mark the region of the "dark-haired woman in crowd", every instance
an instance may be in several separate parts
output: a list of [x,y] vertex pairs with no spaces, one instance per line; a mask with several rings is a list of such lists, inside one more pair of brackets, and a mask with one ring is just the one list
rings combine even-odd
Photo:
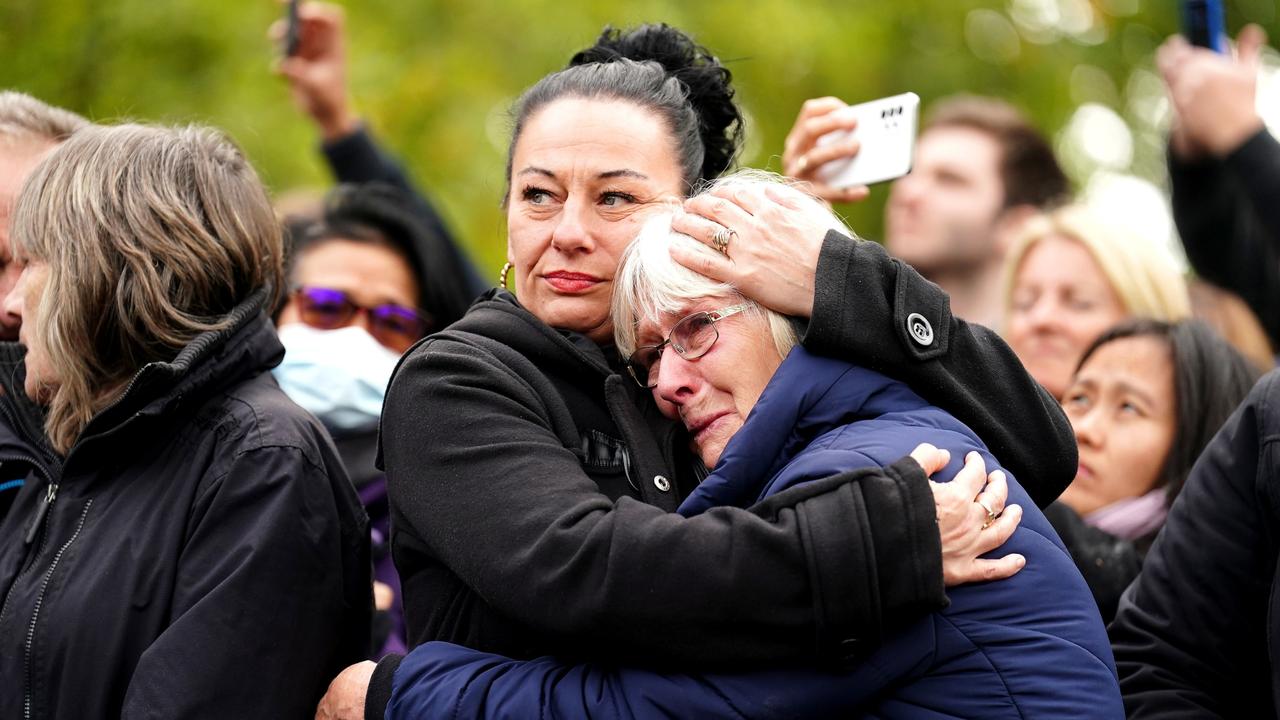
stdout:
[[332,435],[346,469],[370,517],[375,576],[374,658],[405,650],[400,585],[389,550],[390,516],[385,477],[375,465],[378,423],[388,382],[401,354],[431,330],[442,328],[462,317],[472,297],[452,267],[448,241],[419,220],[402,192],[387,185],[340,186],[329,194],[321,218],[308,225],[297,225],[290,240],[287,274],[290,290],[277,319],[279,337],[286,351],[283,361],[272,371],[281,387],[293,400],[319,418]]
[[1170,324],[1147,319],[1123,323],[1100,336],[1085,352],[1062,403],[1072,423],[1079,448],[1079,469],[1075,480],[1046,512],[1091,588],[1105,622],[1113,619],[1119,598],[1141,569],[1142,561],[1200,453],[1247,394],[1259,375],[1247,359],[1207,327],[1194,320]]
[[[546,77],[526,92],[516,108],[506,196],[509,274],[519,298],[498,289],[473,306],[463,320],[411,350],[391,381],[382,423],[382,452],[393,501],[393,552],[402,577],[411,645],[441,639],[522,659],[543,655],[672,664],[745,665],[856,657],[876,644],[886,628],[945,604],[944,584],[1007,576],[1019,569],[1021,558],[976,559],[1000,543],[981,529],[989,515],[974,500],[978,488],[931,484],[915,462],[906,475],[863,469],[776,495],[768,509],[734,508],[686,520],[671,512],[706,473],[682,428],[659,416],[648,394],[620,375],[609,308],[618,260],[650,211],[679,199],[729,167],[738,148],[741,124],[726,71],[710,54],[672,27],[647,26],[628,32],[608,31],[565,70]],[[804,343],[821,352],[855,357],[913,380],[941,405],[956,407],[1008,466],[1037,481],[1030,494],[1044,503],[1061,491],[1075,465],[1074,447],[1057,404],[1028,377],[1007,347],[988,332],[953,319],[943,295],[871,243],[856,243],[832,227],[827,213],[792,212],[773,196],[698,198],[675,224],[708,246],[682,259],[706,275],[725,276],[764,305],[809,320]],[[394,687],[395,658],[351,668],[336,680],[319,714],[346,713],[363,699],[368,717],[381,717]],[[979,499],[999,513],[1004,493],[985,489]]]
[[22,274],[4,309],[22,320],[20,338],[27,351],[0,420],[0,468],[25,483],[0,529],[0,679],[0,718],[236,717],[308,717],[334,671],[367,654],[370,614],[367,529],[363,512],[323,428],[282,393],[268,372],[283,353],[267,314],[283,284],[280,230],[258,176],[235,146],[211,130],[128,126],[82,128],[50,155],[28,180],[13,215],[12,241]]

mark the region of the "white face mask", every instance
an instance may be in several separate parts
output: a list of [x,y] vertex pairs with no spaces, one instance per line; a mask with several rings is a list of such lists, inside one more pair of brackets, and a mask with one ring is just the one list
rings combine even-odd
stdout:
[[400,356],[379,343],[362,328],[353,326],[332,330],[321,330],[299,323],[279,327],[278,334],[286,352],[283,362],[272,371],[281,388],[297,404],[316,415],[329,430],[336,432],[370,428],[378,423],[388,383]]

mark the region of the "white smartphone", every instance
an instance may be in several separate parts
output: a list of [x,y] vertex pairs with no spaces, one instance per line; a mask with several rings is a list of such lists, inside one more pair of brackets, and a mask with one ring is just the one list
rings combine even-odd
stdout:
[[862,144],[855,157],[835,160],[825,164],[816,171],[816,177],[834,188],[868,185],[897,178],[908,173],[911,168],[917,129],[919,98],[915,93],[906,93],[847,107],[834,112],[854,116],[858,124],[853,131],[842,130],[829,133],[818,139],[817,146],[849,140],[851,134]]

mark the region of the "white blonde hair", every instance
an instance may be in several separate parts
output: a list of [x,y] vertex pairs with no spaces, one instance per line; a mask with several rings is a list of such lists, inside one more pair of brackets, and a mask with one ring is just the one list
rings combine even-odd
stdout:
[[[662,317],[682,312],[691,302],[714,297],[732,298],[731,302],[751,305],[749,312],[766,320],[775,349],[782,358],[800,341],[794,319],[764,307],[742,295],[733,285],[714,280],[685,267],[671,258],[670,247],[683,246],[693,251],[706,250],[702,243],[671,228],[676,209],[670,212],[659,213],[647,221],[634,241],[624,253],[614,280],[612,307],[617,351],[626,358],[636,350],[638,326],[645,321],[659,323]],[[830,216],[831,228],[852,235],[839,219],[815,198],[786,183],[778,176],[761,171],[745,170],[714,181],[703,188],[699,195],[728,186],[741,187],[770,186],[794,197],[797,202],[811,205],[811,209],[820,208]]]
[[1040,242],[1051,237],[1063,237],[1079,243],[1088,251],[1118,296],[1127,315],[1173,322],[1190,317],[1191,309],[1187,283],[1167,252],[1142,237],[1102,221],[1094,212],[1080,205],[1071,205],[1029,220],[1006,257],[1004,272],[1004,303],[1006,318],[1012,310],[1014,287],[1020,267],[1031,249]]

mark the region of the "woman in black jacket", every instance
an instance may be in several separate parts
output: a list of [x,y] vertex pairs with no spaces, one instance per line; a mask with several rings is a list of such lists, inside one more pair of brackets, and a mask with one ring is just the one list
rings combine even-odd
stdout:
[[[670,513],[705,473],[682,430],[659,416],[648,397],[619,374],[608,307],[618,258],[650,208],[675,200],[730,167],[741,128],[726,69],[682,33],[661,25],[625,32],[608,31],[565,70],[547,77],[525,93],[516,111],[507,196],[509,273],[520,300],[499,289],[476,304],[458,324],[409,351],[392,381],[383,416],[382,452],[393,500],[393,552],[402,575],[411,645],[441,639],[520,658],[543,654],[698,667],[856,657],[876,643],[888,628],[944,604],[943,583],[1010,574],[1017,560],[975,561],[977,554],[998,547],[1002,534],[979,531],[988,514],[958,487],[938,490],[948,540],[954,530],[964,549],[941,543],[933,512],[915,513],[921,522],[906,523],[903,507],[930,508],[936,501],[923,472],[857,471],[776,496],[766,509],[721,511],[688,521]],[[729,248],[741,287],[773,307],[810,319],[804,343],[819,350],[853,356],[918,383],[978,429],[1008,465],[1025,467],[1041,503],[1055,497],[1074,469],[1074,448],[1055,402],[1038,388],[999,339],[952,319],[944,296],[874,245],[854,242],[830,228],[827,216],[793,215],[771,198],[743,199],[773,223],[736,222],[716,212],[747,213],[720,197],[684,220],[694,236]],[[397,661],[387,657],[376,668],[354,667],[337,680],[322,713],[353,703],[373,676],[365,706],[368,717],[382,717]],[[998,514],[1004,498],[983,497]],[[706,265],[706,255],[685,260]]]
[[81,129],[53,153],[28,181],[15,210],[12,239],[22,274],[4,309],[22,319],[20,338],[27,351],[0,405],[0,465],[6,478],[23,477],[23,488],[0,528],[0,678],[0,717],[308,718],[333,671],[367,655],[371,600],[366,520],[332,445],[315,419],[287,399],[267,372],[283,353],[266,313],[282,281],[280,232],[261,182],[237,148],[211,130],[126,126]]

